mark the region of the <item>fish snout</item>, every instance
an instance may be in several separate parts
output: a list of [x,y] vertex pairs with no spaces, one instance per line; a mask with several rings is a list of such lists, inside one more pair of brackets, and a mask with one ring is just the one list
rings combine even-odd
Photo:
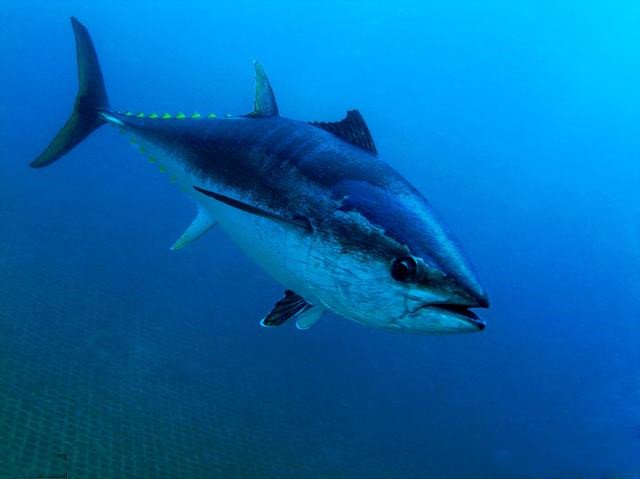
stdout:
[[460,298],[460,303],[468,307],[476,308],[489,308],[490,302],[488,294],[484,288],[479,283],[476,282],[459,287],[457,293]]
[[451,303],[470,308],[489,308],[490,302],[489,297],[487,292],[480,282],[474,270],[467,264],[456,264],[456,267],[450,268],[442,268],[444,288],[448,290],[449,302]]
[[473,274],[454,277],[450,276],[444,280],[449,285],[444,288],[443,300],[433,303],[425,307],[436,313],[444,331],[450,329],[456,332],[468,332],[481,331],[486,328],[486,322],[473,311],[474,308],[488,308],[490,303],[488,294]]

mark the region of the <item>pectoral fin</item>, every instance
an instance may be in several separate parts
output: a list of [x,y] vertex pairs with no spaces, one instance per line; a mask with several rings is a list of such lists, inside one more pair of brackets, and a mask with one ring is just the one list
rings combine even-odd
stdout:
[[248,213],[266,218],[285,224],[306,230],[308,232],[313,232],[313,227],[309,219],[302,216],[298,216],[289,218],[262,208],[254,206],[218,193],[201,188],[197,186],[192,186],[195,190],[209,197],[227,205]]
[[288,320],[295,318],[297,319],[296,326],[300,329],[308,329],[323,315],[324,308],[314,306],[306,302],[301,296],[290,290],[286,290],[284,298],[277,302],[273,308],[261,322],[261,326],[270,327],[279,326]]
[[203,208],[199,206],[197,216],[191,224],[179,239],[175,243],[171,248],[171,250],[178,250],[182,248],[203,236],[208,231],[217,224]]

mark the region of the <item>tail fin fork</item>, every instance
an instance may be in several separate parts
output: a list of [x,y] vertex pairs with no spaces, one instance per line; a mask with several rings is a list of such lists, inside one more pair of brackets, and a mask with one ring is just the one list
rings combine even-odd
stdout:
[[38,168],[46,166],[56,161],[70,151],[104,123],[101,113],[109,111],[109,105],[102,75],[96,52],[88,30],[76,18],[72,17],[71,21],[75,37],[76,45],[78,72],[78,91],[72,113],[66,123],[49,145],[35,160],[30,163],[31,167]]

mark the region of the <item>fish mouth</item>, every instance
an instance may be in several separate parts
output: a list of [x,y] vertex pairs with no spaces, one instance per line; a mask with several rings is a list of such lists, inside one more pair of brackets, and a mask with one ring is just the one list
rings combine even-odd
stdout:
[[486,322],[479,317],[475,312],[471,310],[469,306],[457,304],[449,304],[444,303],[440,304],[425,304],[418,309],[428,309],[435,310],[443,314],[453,316],[474,326],[480,331],[484,330],[486,327]]

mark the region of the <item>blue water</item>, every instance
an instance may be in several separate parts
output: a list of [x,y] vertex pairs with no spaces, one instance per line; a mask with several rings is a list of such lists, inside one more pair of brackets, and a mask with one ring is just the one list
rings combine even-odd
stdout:
[[[176,469],[198,477],[564,478],[640,477],[640,87],[640,6],[637,2],[457,1],[287,2],[4,1],[0,33],[0,282],[0,477],[22,477],[30,471],[61,465],[45,458],[69,447],[79,477],[125,477],[174,477]],[[195,206],[111,129],[101,129],[56,165],[37,171],[26,167],[66,120],[76,91],[76,70],[70,14],[87,24],[96,44],[112,106],[133,111],[244,113],[253,109],[253,58],[268,71],[283,116],[308,120],[338,120],[347,109],[359,108],[371,129],[381,156],[417,186],[446,220],[473,261],[492,299],[486,331],[469,336],[427,337],[382,333],[330,315],[304,333],[289,325],[267,330],[257,323],[281,295],[283,289],[249,261],[223,233],[216,230],[181,252],[168,251],[195,214]]]

